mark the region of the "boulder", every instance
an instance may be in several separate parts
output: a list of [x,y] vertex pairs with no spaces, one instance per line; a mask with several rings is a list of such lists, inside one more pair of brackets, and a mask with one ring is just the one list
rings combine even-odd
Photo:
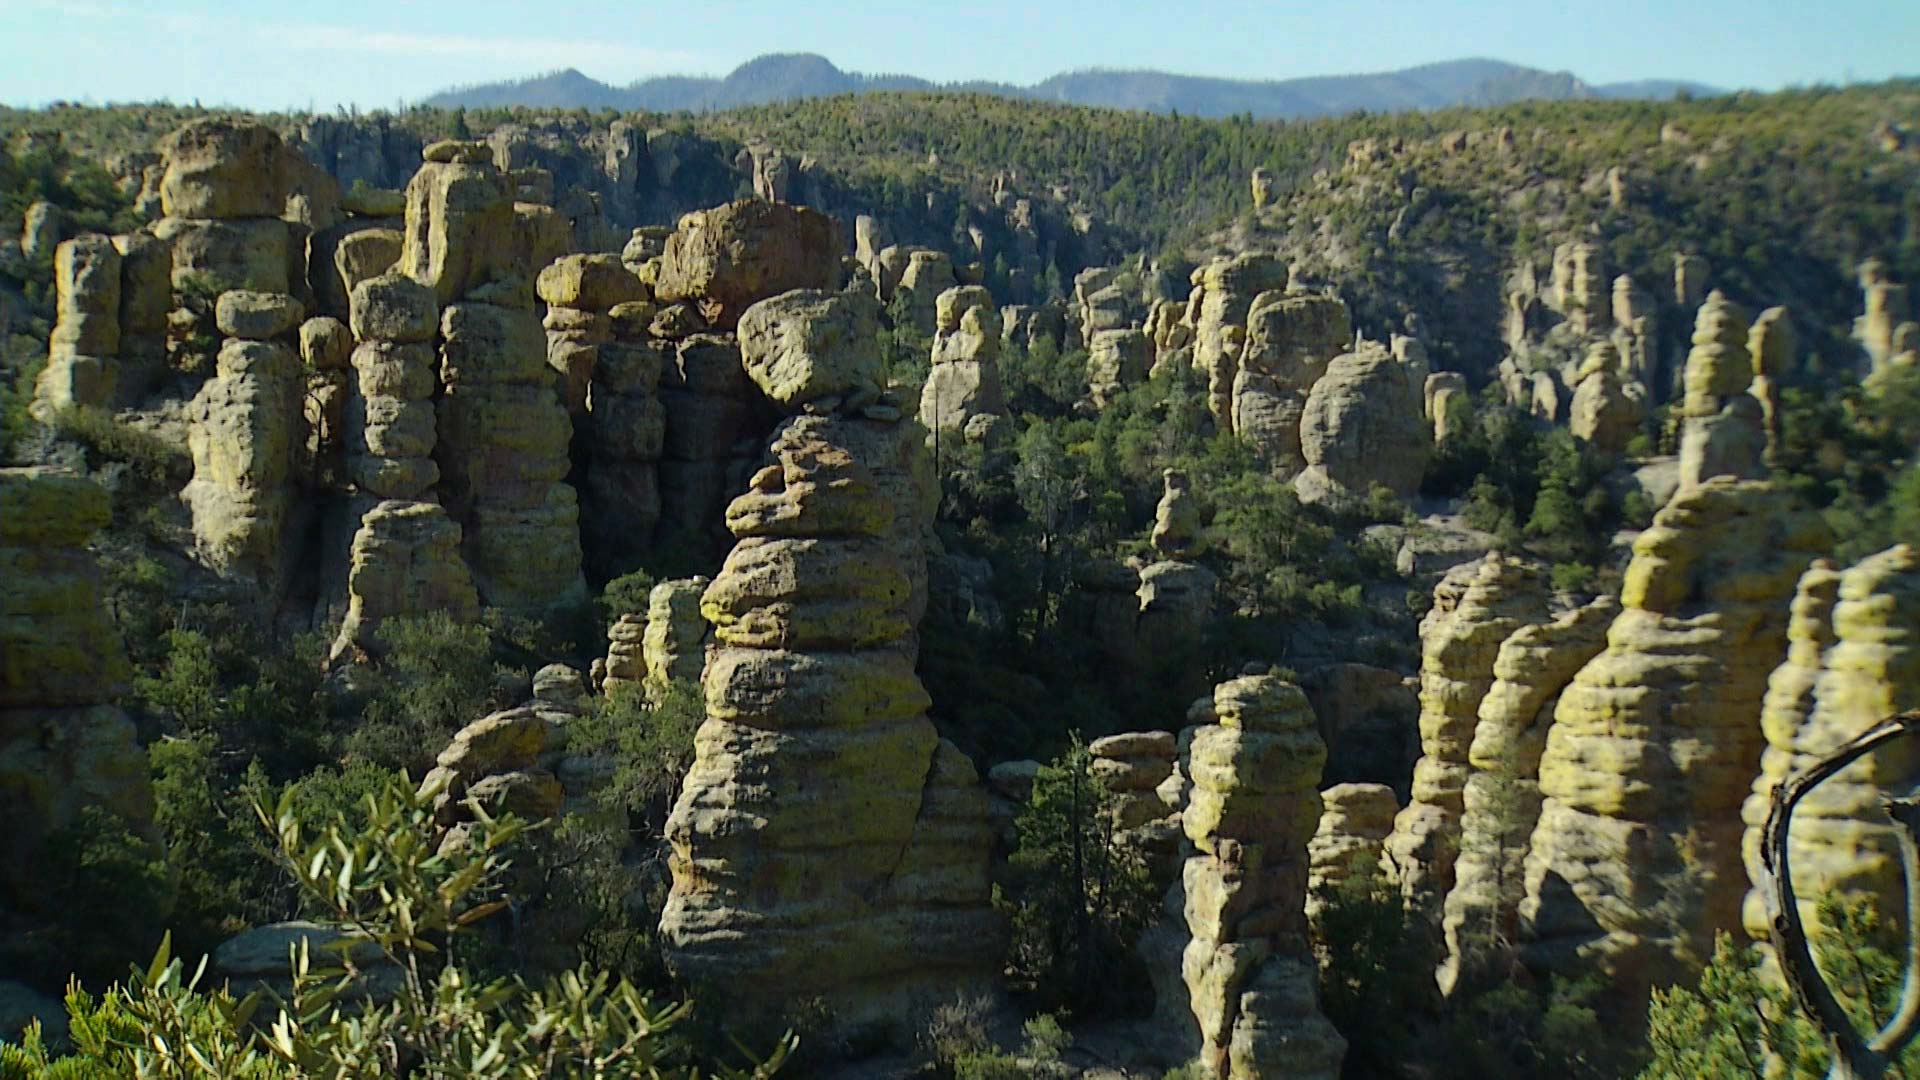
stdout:
[[278,218],[285,208],[290,177],[288,152],[277,132],[252,120],[221,117],[204,117],[190,121],[164,138],[158,146],[166,162],[160,189],[163,211],[170,218],[211,219]]
[[878,303],[864,293],[796,290],[754,303],[739,319],[740,355],[748,376],[775,405],[791,410],[831,398],[855,408],[878,398],[885,367],[877,345]]
[[831,218],[812,210],[751,199],[685,215],[665,245],[654,294],[666,302],[688,301],[696,304],[705,322],[718,329],[731,330],[750,305],[795,289],[832,290],[839,284],[841,243],[837,226]]
[[1366,496],[1374,486],[1382,486],[1398,497],[1409,497],[1417,491],[1432,449],[1432,433],[1423,416],[1422,396],[1425,377],[1417,386],[1409,377],[1407,365],[1376,344],[1368,344],[1334,359],[1307,397],[1300,427],[1301,452],[1307,467],[1295,484],[1303,499],[1324,493],[1333,498]]

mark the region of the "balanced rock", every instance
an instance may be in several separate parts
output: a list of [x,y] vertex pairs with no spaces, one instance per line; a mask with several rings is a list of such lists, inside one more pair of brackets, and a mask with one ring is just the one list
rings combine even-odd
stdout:
[[1316,966],[1309,947],[1305,908],[1309,842],[1320,820],[1321,800],[1315,788],[1326,756],[1311,708],[1298,688],[1273,675],[1243,677],[1220,685],[1213,696],[1217,722],[1198,728],[1191,739],[1191,790],[1182,829],[1195,849],[1184,865],[1181,886],[1190,938],[1182,960],[1183,978],[1200,1035],[1200,1060],[1217,1077],[1245,1080],[1276,1076],[1336,1078],[1347,1044],[1319,1010]]
[[1685,368],[1685,395],[1679,411],[1682,417],[1680,459],[1682,488],[1716,477],[1759,479],[1765,477],[1766,431],[1765,408],[1748,391],[1755,377],[1748,349],[1749,327],[1741,313],[1716,289],[1700,308]]
[[855,409],[879,398],[884,365],[877,343],[879,305],[872,297],[860,292],[833,293],[816,290],[796,290],[754,303],[739,319],[740,354],[748,376],[773,403],[791,411],[825,399],[836,399]]
[[774,436],[773,458],[726,515],[738,541],[701,602],[717,641],[704,672],[707,716],[695,739],[695,759],[667,826],[673,884],[660,925],[667,958],[678,974],[696,985],[724,986],[743,1016],[775,1020],[798,995],[823,999],[844,1031],[891,1030],[901,1018],[992,982],[999,930],[988,902],[991,836],[984,790],[965,755],[939,738],[925,714],[930,701],[915,674],[915,584],[925,573],[920,523],[932,507],[905,489],[922,470],[902,467],[903,455],[925,456],[919,426],[818,415],[789,419]]
[[942,292],[936,303],[936,324],[932,350],[932,365],[922,392],[919,419],[932,432],[964,430],[974,417],[1003,415],[1006,407],[997,363],[1003,334],[1001,318],[987,289],[979,286],[961,286]]
[[159,148],[166,161],[160,191],[164,215],[173,218],[207,219],[278,218],[286,207],[288,149],[272,129],[251,120],[205,117],[188,122],[162,140]]
[[812,210],[752,199],[686,215],[666,242],[654,291],[663,302],[693,301],[706,321],[716,329],[731,330],[750,305],[795,289],[830,290],[838,286],[841,244],[837,226],[831,218]]

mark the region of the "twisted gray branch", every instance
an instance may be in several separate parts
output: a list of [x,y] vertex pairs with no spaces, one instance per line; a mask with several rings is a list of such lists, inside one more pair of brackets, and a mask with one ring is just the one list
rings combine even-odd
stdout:
[[1829,1080],[1878,1080],[1920,1030],[1920,800],[1887,798],[1885,807],[1899,828],[1896,832],[1907,890],[1907,960],[1900,1005],[1895,1015],[1870,1038],[1858,1031],[1814,961],[1793,888],[1788,839],[1793,809],[1809,792],[1863,756],[1900,739],[1920,735],[1920,709],[1888,719],[1782,783],[1774,791],[1761,842],[1762,887],[1769,904],[1772,943],[1789,986],[1800,1005],[1826,1036],[1834,1054]]

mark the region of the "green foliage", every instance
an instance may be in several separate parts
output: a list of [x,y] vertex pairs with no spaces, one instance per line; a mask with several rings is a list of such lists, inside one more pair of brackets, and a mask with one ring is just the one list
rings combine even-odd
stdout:
[[[1651,1058],[1640,1080],[1778,1080],[1817,1080],[1828,1075],[1830,1053],[1817,1028],[1799,1009],[1779,979],[1765,971],[1762,953],[1722,932],[1716,938],[1714,953],[1695,986],[1654,990],[1649,1011],[1648,1038]],[[1870,900],[1847,903],[1828,900],[1819,904],[1821,932],[1814,938],[1815,960],[1859,1030],[1874,1031],[1895,1012],[1902,988],[1904,944],[1900,927],[1883,922]],[[1920,1051],[1910,1047],[1887,1073],[1888,1077],[1920,1077]]]
[[657,578],[643,568],[609,580],[601,593],[598,603],[601,623],[609,626],[625,615],[643,616],[647,613],[651,591],[658,582]]
[[485,626],[459,624],[442,611],[423,616],[384,621],[380,632],[388,649],[372,672],[361,724],[344,741],[349,758],[423,775],[432,758],[457,730],[484,714],[498,682],[492,641]]
[[[165,842],[166,863],[177,886],[177,902],[171,919],[177,937],[191,948],[205,952],[248,926],[282,919],[289,914],[290,899],[258,843],[258,830],[214,760],[215,743],[209,734],[162,740],[148,748],[155,800],[155,820]],[[258,792],[266,786],[265,776],[256,770],[241,782],[244,789]]]
[[1132,962],[1132,947],[1158,906],[1141,856],[1116,840],[1114,825],[1115,798],[1091,771],[1091,754],[1076,740],[1065,756],[1039,769],[1029,800],[1016,821],[1017,847],[1009,859],[1004,891],[996,889],[996,904],[1008,915],[1012,930],[1009,966],[1016,981],[1045,1004],[1111,1005],[1125,983],[1114,974]]
[[[506,907],[500,892],[509,867],[503,854],[526,829],[516,820],[482,817],[464,844],[441,845],[433,825],[432,792],[417,793],[398,779],[366,799],[360,820],[310,826],[299,818],[292,793],[254,808],[275,840],[275,861],[308,902],[351,933],[341,947],[299,951],[289,960],[294,989],[284,1003],[257,991],[237,999],[227,986],[202,988],[204,964],[191,975],[164,939],[151,964],[133,971],[97,1003],[76,990],[68,996],[76,1048],[66,1059],[50,1060],[37,1039],[5,1065],[22,1075],[104,1075],[164,1078],[366,1078],[407,1076],[497,1080],[598,1076],[693,1077],[701,1075],[673,1031],[689,1014],[684,1004],[657,1008],[631,984],[584,967],[535,988],[517,977],[479,977],[462,960],[467,931]],[[792,1045],[784,1041],[770,1058],[744,1072],[720,1068],[714,1076],[765,1077],[776,1071]],[[388,999],[361,993],[374,968],[389,971],[398,988]]]
[[173,898],[165,859],[150,837],[134,830],[128,822],[106,808],[96,805],[84,807],[72,822],[47,834],[40,866],[32,868],[42,896],[50,902],[55,918],[50,928],[52,950],[76,971],[93,978],[110,972],[129,955],[136,955],[151,947]]
[[97,469],[108,463],[124,463],[149,493],[178,491],[191,477],[192,463],[185,448],[120,420],[107,410],[84,406],[74,406],[60,410],[51,418],[51,426],[58,435],[76,442],[85,448],[90,468]]
[[599,753],[612,767],[606,782],[596,790],[596,798],[607,808],[664,821],[665,810],[671,806],[692,759],[694,734],[705,716],[705,699],[699,683],[675,682],[652,700],[632,687],[620,686],[592,701],[588,712],[569,728],[570,745],[582,751]]
[[[275,778],[293,777],[323,757],[327,738],[321,658],[324,646],[318,635],[301,635],[279,647],[260,648],[256,629],[230,607],[210,606],[183,611],[148,644],[160,650],[135,678],[135,702],[142,710],[170,721],[174,730],[189,736],[213,736],[222,754],[244,763],[257,759]],[[145,570],[145,583],[133,587],[164,589],[164,570]]]
[[1322,1009],[1349,1042],[1347,1066],[1356,1075],[1389,1075],[1411,1056],[1419,1042],[1418,1017],[1430,1007],[1436,994],[1432,978],[1437,959],[1431,939],[1409,925],[1398,889],[1390,885],[1376,862],[1362,858],[1338,886],[1322,894],[1314,949],[1319,963]]

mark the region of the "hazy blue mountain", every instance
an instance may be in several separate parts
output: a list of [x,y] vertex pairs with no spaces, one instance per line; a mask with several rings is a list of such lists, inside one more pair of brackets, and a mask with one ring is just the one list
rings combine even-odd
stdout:
[[1225,79],[1142,70],[1088,70],[1063,73],[1026,87],[982,81],[942,85],[906,75],[868,75],[843,71],[817,54],[768,54],[749,61],[724,77],[659,76],[616,88],[569,69],[523,80],[462,87],[432,95],[423,104],[452,108],[512,106],[667,111],[703,111],[868,91],[954,89],[1074,104],[1216,117],[1248,113],[1261,118],[1292,118],[1342,114],[1361,109],[1384,112],[1466,105],[1495,105],[1522,99],[1669,97],[1683,89],[1697,96],[1719,92],[1710,87],[1674,80],[1651,80],[1594,87],[1568,72],[1550,72],[1490,59],[1449,61],[1390,72],[1268,81]]

